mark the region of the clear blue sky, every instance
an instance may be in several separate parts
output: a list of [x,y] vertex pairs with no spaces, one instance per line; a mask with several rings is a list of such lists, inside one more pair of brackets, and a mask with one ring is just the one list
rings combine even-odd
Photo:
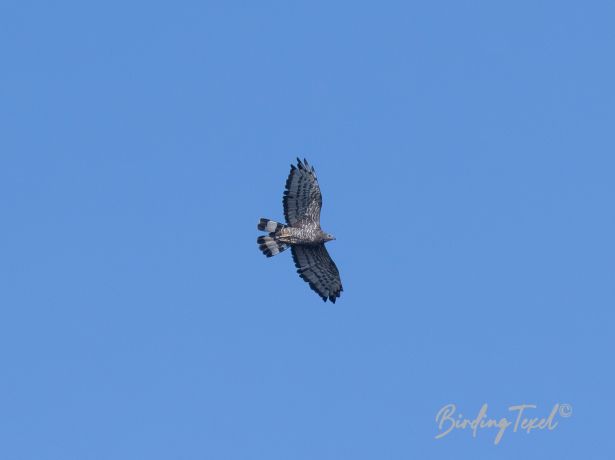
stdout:
[[[0,7],[0,458],[10,460],[260,459],[269,460],[504,458],[615,459],[612,435],[615,280],[615,5],[611,2],[526,1],[356,2],[41,2],[4,0]],[[258,217],[283,219],[281,197],[289,166],[296,156],[307,157],[318,172],[324,199],[323,228],[338,237],[328,247],[341,272],[345,290],[336,305],[322,302],[296,274],[289,252],[266,260],[256,246]],[[537,404],[536,415],[547,416],[554,403],[570,403],[574,413],[551,431],[505,434],[499,446],[493,444],[495,430],[457,431],[437,440],[436,411],[449,402],[471,417],[487,402],[490,416],[501,418],[512,404]]]

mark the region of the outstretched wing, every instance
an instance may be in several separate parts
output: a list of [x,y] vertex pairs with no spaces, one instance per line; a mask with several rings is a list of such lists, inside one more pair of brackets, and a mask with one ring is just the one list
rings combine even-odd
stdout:
[[322,199],[314,168],[308,165],[307,160],[302,161],[299,158],[297,167],[291,164],[291,171],[286,182],[286,187],[283,200],[284,212],[287,223],[292,226],[300,225],[303,223],[310,223],[319,227],[320,225],[320,214],[322,203]]
[[315,246],[301,245],[291,246],[292,255],[297,268],[297,272],[324,301],[328,299],[334,303],[343,289],[338,269],[323,244]]

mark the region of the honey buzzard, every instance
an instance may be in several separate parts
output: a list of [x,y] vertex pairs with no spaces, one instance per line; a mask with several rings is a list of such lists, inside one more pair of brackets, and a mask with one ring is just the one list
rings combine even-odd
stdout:
[[343,289],[338,269],[325,248],[325,243],[335,239],[331,234],[323,232],[320,226],[320,215],[322,203],[322,198],[314,168],[305,160],[297,159],[297,166],[291,164],[291,170],[287,181],[283,199],[283,203],[286,225],[267,219],[261,218],[257,228],[262,231],[269,232],[269,236],[259,236],[257,240],[260,249],[268,258],[280,253],[290,247],[298,273],[324,301],[328,299],[334,303]]

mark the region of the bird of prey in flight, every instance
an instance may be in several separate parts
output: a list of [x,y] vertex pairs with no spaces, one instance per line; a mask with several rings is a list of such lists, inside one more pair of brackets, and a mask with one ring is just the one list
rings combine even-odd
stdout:
[[290,247],[295,264],[297,272],[324,301],[328,299],[334,303],[343,289],[338,269],[325,248],[325,243],[335,239],[332,235],[323,231],[320,226],[320,215],[322,203],[322,198],[314,167],[308,164],[307,160],[297,159],[297,166],[292,164],[283,198],[283,203],[286,225],[265,218],[261,218],[257,229],[266,232],[269,236],[259,236],[257,240],[260,249],[268,258],[280,253]]

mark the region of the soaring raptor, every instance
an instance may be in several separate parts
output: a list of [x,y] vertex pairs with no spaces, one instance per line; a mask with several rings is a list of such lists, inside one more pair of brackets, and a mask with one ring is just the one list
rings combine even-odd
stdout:
[[270,234],[258,237],[257,242],[261,251],[268,257],[276,255],[290,247],[298,273],[324,301],[328,299],[334,303],[343,289],[338,269],[325,248],[325,243],[335,239],[331,234],[323,232],[320,226],[320,215],[322,203],[321,193],[313,166],[308,165],[307,160],[297,159],[297,166],[291,164],[291,170],[287,180],[283,200],[284,212],[287,224],[283,224],[267,219],[261,218],[257,228]]

